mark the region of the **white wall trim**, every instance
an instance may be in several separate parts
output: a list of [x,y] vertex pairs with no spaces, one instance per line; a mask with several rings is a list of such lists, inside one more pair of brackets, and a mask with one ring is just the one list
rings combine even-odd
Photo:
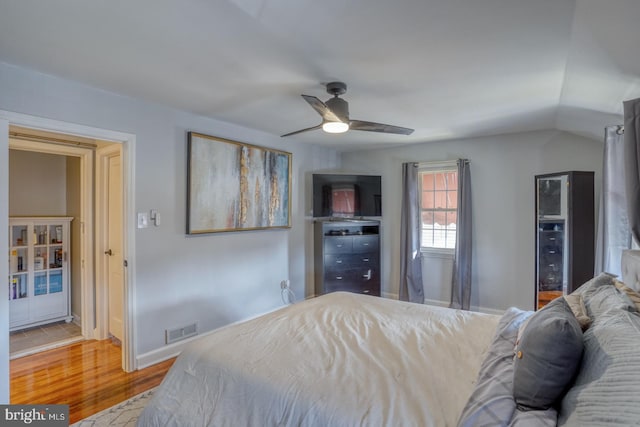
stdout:
[[[9,155],[8,144],[9,121],[0,114],[0,253],[4,254],[8,254],[8,214],[9,184],[8,159]],[[9,331],[9,301],[6,297],[6,293],[0,293],[0,400],[0,404],[9,404],[10,398]],[[4,261],[0,263],[0,276],[4,282],[8,276],[9,267],[6,258],[0,258]],[[3,285],[2,289],[6,289]]]
[[[475,306],[470,307],[470,311],[496,315],[503,315],[505,311],[504,310]],[[441,301],[429,299],[425,299],[425,304],[430,305],[448,308],[450,303],[446,301]]]
[[136,136],[132,134],[56,120],[3,110],[0,110],[0,120],[6,120],[11,124],[39,130],[55,132],[87,138],[122,143],[123,186],[126,192],[123,209],[125,213],[123,227],[124,231],[123,242],[124,251],[123,257],[128,263],[125,274],[125,299],[123,308],[125,316],[123,347],[123,369],[128,372],[136,370],[136,348],[134,344],[135,318],[135,234],[135,209],[135,150]]
[[80,256],[82,265],[81,270],[82,317],[86,322],[81,325],[83,337],[87,339],[94,338],[92,321],[94,308],[94,257],[93,248],[94,242],[92,233],[88,233],[84,231],[93,229],[94,207],[93,176],[93,150],[82,146],[69,146],[9,137],[9,149],[66,156],[80,158],[80,191],[81,195],[80,210],[80,218],[73,218],[80,223],[81,236],[80,241]]
[[449,302],[442,301],[429,299],[425,299],[424,304],[427,305],[431,305],[436,306],[449,308]]
[[216,332],[259,317],[285,308],[288,306],[283,306],[249,317],[249,318],[233,322],[210,331],[186,339],[145,353],[138,356],[136,360],[138,369],[142,369],[164,361],[177,356],[182,352],[186,345],[194,341],[208,336]]
[[502,316],[505,312],[505,310],[496,309],[490,308],[485,307],[471,306],[471,311],[474,311],[487,314],[498,315]]
[[384,298],[396,300],[399,300],[399,294],[395,293],[385,292],[381,292],[381,296]]

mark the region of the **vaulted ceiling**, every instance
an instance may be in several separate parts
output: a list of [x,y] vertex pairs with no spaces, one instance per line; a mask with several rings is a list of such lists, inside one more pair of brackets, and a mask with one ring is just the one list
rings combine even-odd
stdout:
[[73,80],[91,86],[278,135],[318,124],[321,118],[299,95],[306,94],[328,99],[323,83],[342,80],[349,86],[346,94],[352,118],[416,128],[410,136],[353,131],[332,136],[319,130],[288,137],[292,144],[315,143],[346,150],[553,128],[599,139],[604,126],[621,122],[622,101],[640,96],[640,0],[247,0],[0,0],[0,61]]

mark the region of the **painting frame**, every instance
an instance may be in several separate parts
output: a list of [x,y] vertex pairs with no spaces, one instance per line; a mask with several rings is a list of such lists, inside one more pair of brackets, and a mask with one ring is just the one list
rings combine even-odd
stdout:
[[187,134],[187,209],[186,234],[192,235],[227,232],[291,228],[291,185],[292,153],[190,131]]

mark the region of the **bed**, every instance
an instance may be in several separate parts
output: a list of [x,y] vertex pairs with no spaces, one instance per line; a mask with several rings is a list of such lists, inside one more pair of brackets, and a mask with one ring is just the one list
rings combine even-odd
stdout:
[[337,292],[300,302],[252,320],[224,327],[191,343],[178,358],[138,419],[138,427],[173,426],[552,426],[639,425],[640,407],[632,397],[640,394],[640,297],[636,292],[640,287],[640,253],[631,251],[625,255],[625,284],[609,274],[601,274],[577,289],[573,295],[555,301],[536,313],[511,307],[500,316],[408,303],[365,295]]

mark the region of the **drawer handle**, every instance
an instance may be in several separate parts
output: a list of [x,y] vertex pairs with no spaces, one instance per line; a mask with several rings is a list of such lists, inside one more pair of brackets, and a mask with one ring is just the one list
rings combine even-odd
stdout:
[[553,237],[551,237],[550,236],[549,240],[553,241],[557,239]]
[[344,278],[341,276],[336,276],[337,281],[338,280],[342,280]]
[[362,277],[367,280],[370,280],[371,279],[371,275],[372,273],[371,269],[369,269],[366,274],[365,273]]
[[339,248],[343,247],[343,244],[338,244],[335,246]]
[[369,258],[363,258],[362,261],[365,262],[369,262]]
[[370,293],[370,290],[363,290],[363,293],[367,294]]
[[368,246],[370,244],[367,242],[361,244],[364,246]]
[[338,264],[342,264],[343,261],[341,260],[336,260],[337,265]]

